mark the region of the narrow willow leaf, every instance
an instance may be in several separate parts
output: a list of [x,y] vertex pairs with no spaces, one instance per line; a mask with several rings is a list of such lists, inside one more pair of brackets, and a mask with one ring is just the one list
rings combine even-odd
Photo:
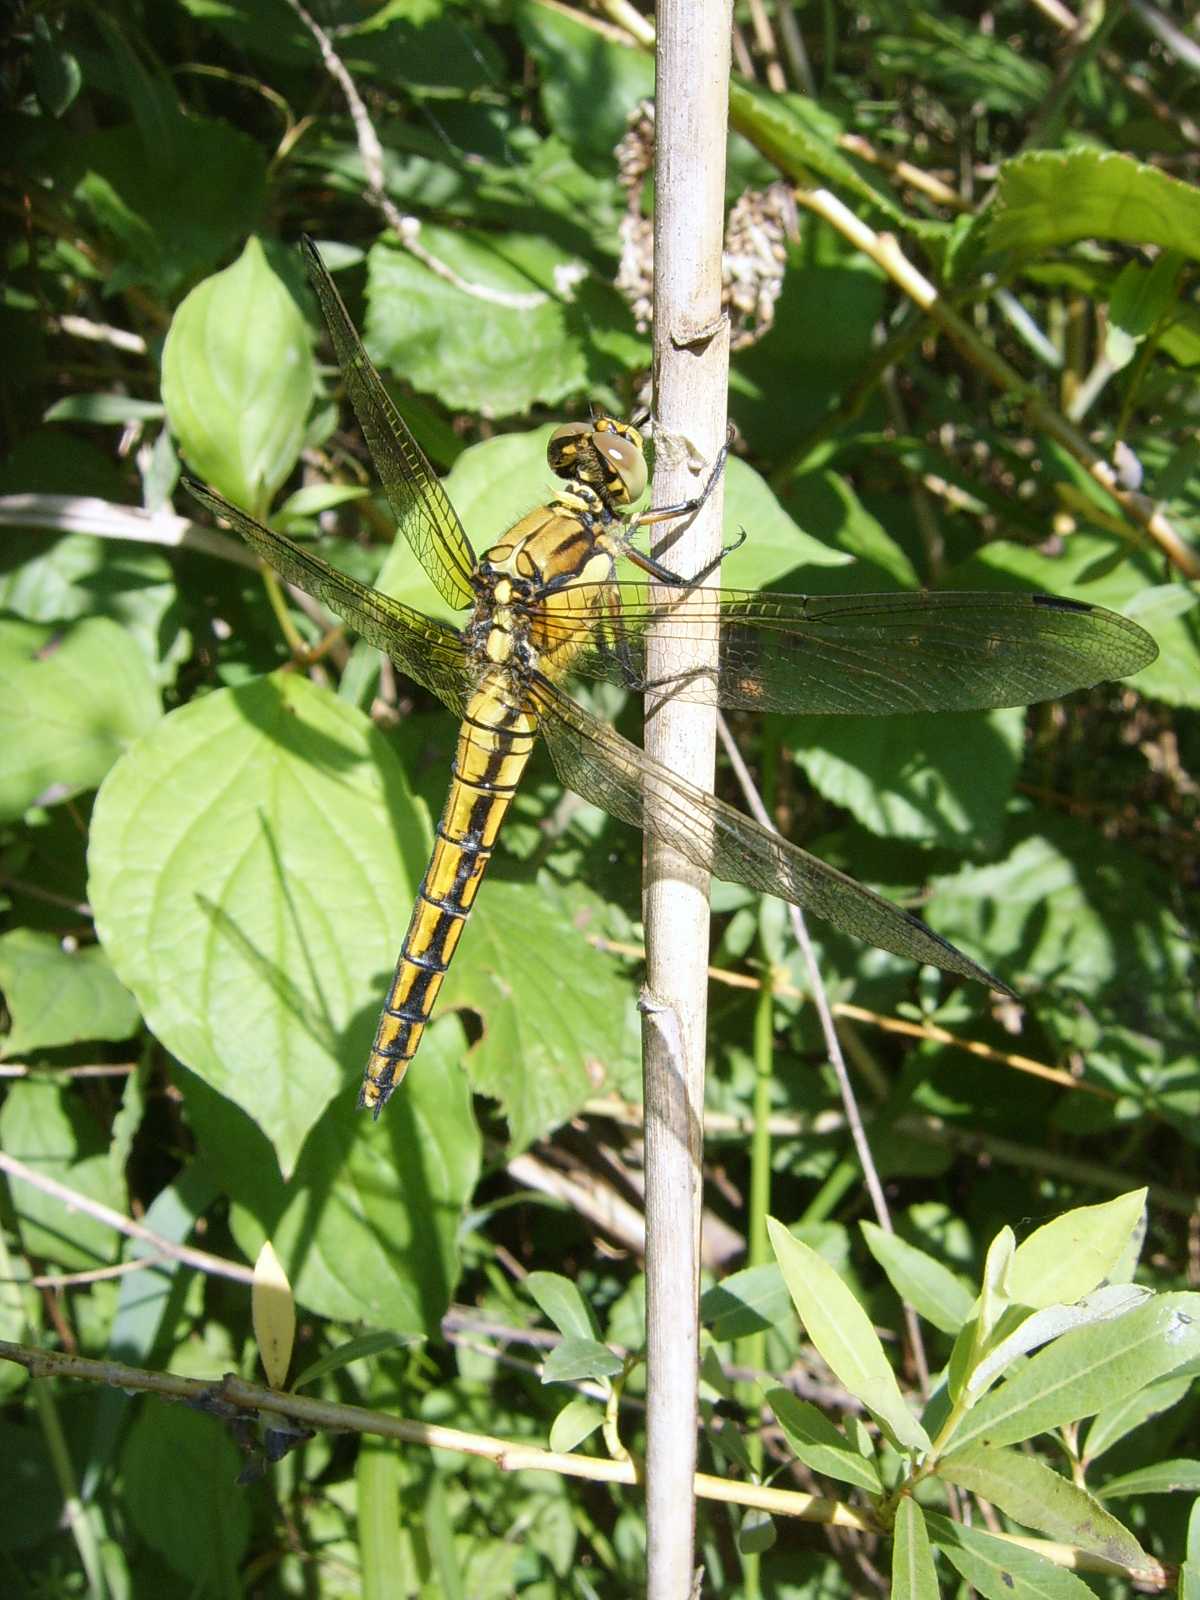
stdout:
[[983,1269],[978,1318],[980,1342],[986,1341],[1012,1298],[1007,1289],[1008,1272],[1015,1250],[1015,1237],[1011,1229],[1005,1225],[990,1244]]
[[932,1512],[926,1512],[926,1521],[930,1537],[962,1576],[987,1600],[1096,1600],[1092,1589],[1079,1578],[1025,1547],[949,1520]]
[[776,1219],[767,1219],[771,1242],[796,1309],[815,1347],[845,1387],[861,1401],[901,1449],[924,1451],[931,1447],[927,1434],[907,1407],[869,1317],[836,1271],[817,1253],[793,1237]]
[[1111,1320],[1124,1315],[1149,1299],[1153,1291],[1137,1285],[1117,1284],[1100,1289],[1075,1305],[1054,1305],[1026,1317],[1014,1332],[988,1353],[971,1374],[967,1384],[968,1394],[980,1394],[1019,1357],[1073,1329]]
[[602,1409],[593,1402],[580,1396],[569,1401],[555,1417],[549,1432],[549,1446],[552,1451],[566,1453],[571,1452],[603,1424],[604,1416]]
[[776,1543],[777,1535],[774,1519],[767,1512],[752,1508],[746,1512],[738,1532],[737,1541],[738,1551],[744,1555],[760,1554],[770,1549]]
[[912,1306],[923,1318],[941,1331],[953,1335],[957,1334],[971,1313],[975,1297],[958,1276],[933,1257],[892,1233],[865,1219],[860,1225],[867,1245],[901,1299]]
[[922,1511],[911,1498],[906,1496],[900,1502],[895,1518],[890,1600],[937,1600],[939,1592],[930,1543]]
[[1036,1434],[1094,1414],[1101,1406],[1114,1403],[1200,1355],[1200,1294],[1183,1292],[1162,1295],[1112,1321],[1073,1330],[1036,1355],[1016,1374],[986,1396],[969,1412],[953,1442],[956,1449],[979,1439],[995,1445],[1017,1443]]
[[252,1317],[255,1336],[268,1384],[273,1388],[281,1388],[285,1382],[293,1348],[295,1332],[295,1303],[289,1279],[271,1243],[268,1239],[263,1245],[255,1262],[252,1292]]
[[1034,1231],[1014,1251],[1007,1285],[1012,1298],[1035,1309],[1056,1305],[1069,1305],[1089,1294],[1108,1277],[1143,1218],[1147,1189],[1143,1188],[1123,1194],[1112,1201],[1069,1211]]
[[363,1334],[346,1342],[306,1368],[298,1375],[293,1385],[295,1391],[329,1373],[401,1346],[417,1343],[417,1337],[390,1330],[379,1329]]
[[548,1356],[542,1367],[542,1382],[575,1381],[611,1377],[621,1372],[624,1362],[599,1341],[589,1338],[572,1337],[564,1339]]
[[861,1453],[816,1407],[780,1387],[767,1392],[765,1399],[774,1411],[789,1445],[796,1456],[814,1471],[855,1485],[877,1494],[882,1493],[882,1483],[874,1463],[864,1459]]
[[1089,1463],[1096,1461],[1115,1444],[1152,1418],[1172,1408],[1181,1401],[1191,1387],[1192,1377],[1187,1375],[1161,1380],[1111,1406],[1107,1406],[1097,1414],[1088,1431],[1084,1451],[1084,1460]]
[[536,1271],[528,1274],[522,1286],[530,1295],[544,1315],[565,1338],[596,1339],[600,1330],[592,1311],[575,1283],[563,1275],[545,1271]]
[[937,1467],[938,1476],[983,1497],[1016,1521],[1058,1541],[1101,1556],[1135,1571],[1152,1565],[1133,1534],[1084,1489],[1053,1470],[1037,1456],[1008,1448],[977,1444],[943,1457]]
[[1177,1458],[1157,1463],[1121,1476],[1106,1483],[1100,1492],[1104,1499],[1123,1498],[1137,1495],[1171,1493],[1181,1490],[1200,1494],[1200,1460]]

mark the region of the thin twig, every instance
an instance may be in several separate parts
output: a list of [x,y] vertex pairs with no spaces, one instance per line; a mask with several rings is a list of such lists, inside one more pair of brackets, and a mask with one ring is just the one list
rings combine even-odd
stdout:
[[210,1275],[226,1277],[249,1284],[255,1281],[252,1267],[230,1261],[194,1247],[173,1242],[126,1216],[34,1169],[0,1150],[0,1170],[59,1200],[69,1208],[85,1213],[104,1225],[148,1245],[164,1257],[178,1261]]
[[465,279],[420,244],[421,221],[415,215],[401,213],[386,191],[384,151],[366,106],[350,74],[325,31],[298,0],[287,0],[288,4],[314,38],[326,69],[343,93],[367,181],[367,197],[381,213],[407,251],[433,274],[466,295],[510,310],[529,311],[548,303],[548,296],[542,291],[519,293]]
[[[702,1123],[707,1024],[708,876],[654,836],[655,794],[647,789],[644,914],[648,942],[643,1039],[645,1095],[647,1397],[646,1458],[647,1590],[658,1600],[685,1600],[692,1590],[698,1416],[700,1235],[703,1185]],[[678,504],[693,498],[704,481],[696,469],[716,460],[726,436],[729,325],[721,310],[730,37],[728,0],[662,0],[657,9],[654,253],[655,506]],[[649,754],[701,788],[711,789],[715,758],[715,708],[668,699],[656,705],[648,699],[645,745]],[[720,482],[684,529],[669,525],[669,544],[657,540],[654,553],[678,574],[706,572],[720,551],[723,486]],[[668,635],[647,637],[648,679],[667,680],[673,672],[716,665],[717,640],[701,626],[691,629],[686,661]],[[690,598],[671,591],[680,612],[687,612]]]
[[[0,1358],[23,1366],[34,1378],[68,1378],[180,1400],[225,1420],[238,1416],[270,1424],[284,1417],[306,1428],[374,1435],[487,1459],[504,1471],[535,1470],[617,1484],[633,1484],[642,1480],[636,1463],[546,1451],[532,1445],[396,1417],[390,1414],[279,1391],[248,1382],[231,1373],[218,1380],[208,1381],[131,1367],[112,1361],[91,1359],[0,1341]],[[778,1515],[866,1533],[877,1532],[868,1515],[844,1503],[803,1493],[696,1473],[693,1486],[698,1497],[767,1510]],[[1167,1574],[1158,1562],[1137,1571],[1061,1543],[1002,1533],[1001,1537],[1065,1568],[1137,1578],[1139,1585],[1167,1585]]]

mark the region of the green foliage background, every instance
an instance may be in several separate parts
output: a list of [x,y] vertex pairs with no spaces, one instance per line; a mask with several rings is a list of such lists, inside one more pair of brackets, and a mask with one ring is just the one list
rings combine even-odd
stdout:
[[[604,1096],[638,1096],[638,838],[530,773],[417,1065],[377,1127],[352,1111],[356,1084],[440,804],[454,728],[351,640],[299,673],[259,577],[232,540],[186,528],[179,464],[413,605],[438,606],[392,529],[344,409],[293,244],[302,230],[319,242],[372,352],[480,547],[546,494],[545,427],[597,401],[636,411],[650,344],[614,286],[624,203],[612,150],[654,77],[648,54],[557,5],[404,3],[314,7],[379,134],[387,200],[409,224],[405,248],[374,208],[347,104],[300,15],[282,0],[28,7],[12,16],[8,152],[0,540],[0,982],[6,1025],[0,1147],[8,1156],[166,1237],[251,1263],[270,1238],[294,1287],[308,1392],[488,1434],[599,1451],[595,1405],[536,1376],[548,1321],[573,1340],[550,1375],[608,1383],[640,1341],[641,1275],[633,1241],[614,1254],[586,1214],[524,1187],[507,1163],[530,1149],[607,1193],[638,1155],[628,1126],[582,1108]],[[717,968],[773,980],[766,1100],[753,989],[713,984],[710,1109],[743,1128],[752,1103],[779,1119],[769,1153],[738,1132],[710,1144],[713,1283],[742,1261],[752,1160],[770,1162],[773,1210],[853,1288],[877,1325],[901,1328],[896,1285],[927,1319],[931,1368],[945,1364],[995,1236],[1151,1184],[1137,1281],[1162,1293],[1193,1287],[1200,1083],[1194,967],[1200,638],[1195,580],[1036,423],[1030,399],[1067,412],[1101,456],[1125,448],[1196,562],[1200,97],[1187,59],[1117,8],[1076,55],[1033,9],[1004,0],[983,32],[974,7],[874,1],[799,14],[814,77],[783,96],[741,77],[733,94],[729,200],[781,178],[827,188],[922,268],[1025,387],[1005,390],[918,314],[876,265],[802,209],[772,327],[734,360],[730,401],[743,455],[729,467],[730,584],[825,593],[921,587],[1049,590],[1127,612],[1156,636],[1160,659],[1137,678],[1026,713],[740,725],[789,834],[920,913],[1028,998],[1022,1013],[813,927],[864,1100],[907,1257],[900,1263],[858,1226],[868,1213],[796,954],[776,906],[719,884]],[[0,1568],[8,1593],[551,1596],[635,1593],[645,1539],[636,1495],[320,1434],[241,1488],[236,1445],[213,1417],[75,1385],[34,1394],[20,1367],[0,1363],[4,1434],[21,1492],[0,1498]],[[11,1176],[3,1213],[0,1336],[197,1376],[257,1372],[247,1287],[175,1266],[45,1285],[134,1261],[147,1247]],[[724,1475],[762,1467],[761,1394],[789,1372],[835,1421],[854,1417],[844,1390],[828,1394],[773,1264],[705,1302],[716,1365],[757,1350],[763,1385],[736,1388],[702,1465]],[[1122,1513],[1148,1553],[1175,1562],[1187,1553],[1182,1497],[1135,1475],[1178,1456],[1197,1415],[1187,1370],[1086,1457],[1089,1487],[1124,1480]],[[860,1572],[813,1531],[780,1521],[767,1552],[724,1507],[705,1513],[698,1547],[714,1595],[859,1593]],[[846,1450],[781,1401],[766,1458],[830,1474]],[[922,1568],[922,1532],[902,1510],[896,1554]],[[392,1336],[353,1359],[322,1361],[371,1329]],[[573,1279],[580,1307],[563,1305],[532,1271]],[[898,1039],[872,1017],[946,1029]],[[632,729],[637,710],[596,693],[594,703]],[[1057,1080],[1017,1071],[1010,1054],[1065,1070]],[[986,1593],[980,1549],[954,1565]],[[893,168],[900,159],[946,186],[935,194]]]

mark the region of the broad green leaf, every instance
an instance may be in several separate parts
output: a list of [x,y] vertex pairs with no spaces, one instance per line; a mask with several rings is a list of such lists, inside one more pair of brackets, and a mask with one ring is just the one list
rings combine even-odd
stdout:
[[289,1182],[281,1178],[269,1142],[247,1116],[193,1075],[179,1070],[188,1120],[231,1201],[230,1222],[238,1246],[251,1261],[269,1236],[291,1280],[298,1303],[315,1313],[343,1322],[359,1322],[405,1335],[435,1337],[460,1275],[458,1237],[463,1209],[478,1180],[481,1142],[472,1112],[469,1086],[461,1065],[465,1042],[455,1018],[433,1024],[423,1041],[420,1058],[378,1124],[357,1110],[351,1086],[331,1102],[307,1139]]
[[704,1291],[700,1303],[701,1322],[710,1325],[713,1338],[719,1342],[731,1341],[777,1325],[786,1316],[790,1317],[791,1301],[778,1266],[772,1263],[736,1271]]
[[943,1457],[938,1463],[937,1476],[981,1496],[1017,1522],[1041,1532],[1058,1541],[1136,1569],[1150,1564],[1135,1536],[1100,1506],[1090,1493],[1053,1470],[1038,1457],[1021,1451],[978,1443]]
[[555,1417],[549,1432],[548,1443],[551,1451],[569,1453],[575,1449],[604,1424],[604,1414],[602,1408],[590,1400],[578,1397],[567,1403]]
[[288,497],[277,509],[274,519],[281,527],[302,520],[313,519],[322,512],[366,497],[370,492],[361,486],[332,483],[304,485]]
[[[583,263],[542,236],[445,229],[428,223],[420,231],[420,248],[440,265],[436,272],[408,251],[380,242],[369,253],[365,343],[375,363],[422,391],[436,394],[447,407],[503,416],[527,411],[535,404],[554,406],[587,388],[589,372],[578,299],[597,294]],[[607,320],[616,307],[604,307]]]
[[101,939],[119,977],[136,996],[152,1030],[181,1061],[254,1117],[274,1145],[283,1172],[291,1172],[305,1138],[334,1094],[352,1093],[367,1052],[429,842],[429,827],[390,745],[362,715],[292,674],[284,673],[195,701],[170,715],[115,768],[97,802],[92,825],[90,894]]
[[989,1349],[971,1372],[966,1386],[968,1393],[977,1395],[987,1388],[1018,1358],[1071,1330],[1118,1318],[1146,1301],[1152,1292],[1138,1285],[1116,1284],[1107,1286],[1071,1305],[1053,1305],[1023,1317],[1018,1326]]
[[191,646],[180,622],[178,589],[169,564],[161,553],[127,542],[74,533],[62,536],[6,528],[0,548],[0,607],[29,621],[62,623],[86,616],[108,616],[137,642],[158,682],[169,682]]
[[1149,269],[1134,261],[1127,262],[1118,275],[1110,296],[1105,337],[1105,351],[1111,364],[1118,370],[1127,365],[1146,336],[1165,318],[1179,299],[1179,281],[1182,258],[1172,250],[1161,255]]
[[228,1593],[234,1583],[250,1535],[250,1500],[236,1481],[242,1460],[225,1426],[215,1418],[181,1405],[152,1404],[135,1407],[122,1453],[121,1478],[129,1497],[128,1513],[133,1528],[162,1556],[183,1583],[202,1593]]
[[303,444],[304,428],[316,387],[308,326],[294,299],[269,265],[258,240],[251,237],[237,263],[199,284],[177,309],[163,351],[162,390],[172,429],[191,470],[252,515],[263,517],[276,490],[291,473]]
[[764,1399],[774,1412],[793,1453],[813,1471],[854,1485],[876,1495],[882,1493],[882,1484],[874,1463],[865,1459],[841,1431],[813,1405],[798,1398],[785,1389],[775,1388],[766,1392]]
[[896,1293],[926,1320],[943,1332],[956,1335],[973,1310],[975,1297],[963,1280],[935,1258],[872,1222],[865,1220],[860,1224],[868,1248],[887,1276]]
[[614,958],[594,948],[577,916],[569,888],[545,879],[536,884],[493,880],[485,884],[439,1001],[440,1011],[462,1005],[482,1014],[485,1031],[470,1057],[469,1069],[476,1091],[496,1098],[507,1120],[511,1148],[522,1148],[569,1119],[588,1098],[615,1088],[625,1091],[636,1069],[627,1022],[634,991]]
[[1173,966],[1179,975],[1166,981],[1186,985],[1188,953],[1159,877],[1134,850],[1107,842],[1096,830],[1082,831],[1077,823],[1043,812],[1011,825],[1012,847],[1003,859],[938,879],[922,910],[926,921],[955,943],[982,956],[1021,992],[1042,987],[1094,997],[1109,984],[1119,984],[1131,993],[1146,985],[1158,990]]
[[891,1572],[890,1600],[937,1600],[939,1591],[932,1553],[922,1510],[910,1496],[905,1496],[899,1502],[893,1528],[893,1550]]
[[[731,406],[739,426],[765,459],[785,464],[776,485],[791,515],[816,537],[859,558],[863,592],[889,586],[878,577],[881,570],[904,588],[919,582],[901,544],[870,510],[845,476],[830,465],[837,455],[827,430],[821,426],[872,360],[875,328],[886,313],[886,280],[879,268],[845,243],[832,229],[821,229],[788,253],[786,281],[770,336],[752,349],[740,352],[731,372]],[[800,580],[787,586],[804,592],[819,586]],[[850,567],[845,576],[853,580],[857,568]],[[797,458],[799,440],[808,441]]]
[[1098,1492],[1105,1499],[1111,1499],[1183,1491],[1200,1494],[1200,1460],[1182,1458],[1157,1462],[1152,1465],[1117,1477],[1104,1484]]
[[638,102],[654,93],[654,65],[651,53],[630,46],[584,24],[570,12],[539,5],[519,6],[515,15],[523,44],[540,68],[539,79],[542,104],[550,127],[575,151],[594,162],[611,163],[612,150],[627,131],[628,114]]
[[0,1037],[0,1057],[11,1058],[85,1040],[123,1040],[136,1032],[139,1011],[132,997],[118,982],[103,951],[94,945],[68,950],[53,936],[26,928],[17,928],[0,936],[0,987],[11,1022],[9,1033]]
[[543,1364],[541,1379],[543,1383],[592,1380],[616,1376],[623,1370],[623,1360],[597,1339],[574,1336],[566,1338],[550,1352]]
[[999,842],[1005,810],[1020,768],[1024,735],[1024,711],[1014,708],[989,713],[925,716],[811,718],[799,723],[799,731],[790,741],[797,761],[816,789],[826,798],[849,809],[864,826],[876,834],[961,849],[969,845],[987,848]]
[[1034,1308],[1071,1304],[1088,1294],[1107,1277],[1121,1257],[1143,1217],[1147,1190],[1143,1187],[1101,1204],[1077,1208],[1038,1228],[1016,1247],[1009,1272],[1008,1287],[1013,1300]]
[[1096,1413],[1200,1355],[1200,1295],[1185,1293],[1163,1294],[1111,1322],[1103,1322],[1069,1332],[1030,1359],[1020,1371],[982,1399],[965,1418],[953,1441],[956,1449],[979,1440],[995,1445],[1018,1443],[1037,1434]]
[[1100,1458],[1111,1447],[1150,1419],[1171,1409],[1184,1398],[1192,1384],[1192,1376],[1163,1379],[1151,1384],[1111,1406],[1106,1406],[1097,1413],[1087,1433],[1083,1452],[1085,1460],[1090,1463]]
[[61,628],[10,620],[0,621],[0,777],[0,819],[19,817],[30,805],[54,805],[81,791],[96,787],[121,754],[160,716],[158,695],[141,650],[119,626],[105,618],[92,618]]
[[543,1314],[564,1337],[598,1338],[599,1329],[593,1312],[575,1283],[561,1274],[543,1271],[536,1271],[527,1275],[521,1285],[533,1299]]
[[868,1316],[838,1273],[817,1252],[803,1244],[774,1219],[768,1219],[769,1237],[796,1309],[813,1344],[841,1382],[867,1407],[901,1449],[929,1450],[929,1439],[905,1402]]
[[1094,1600],[1093,1590],[1077,1576],[1013,1540],[1006,1540],[947,1519],[933,1512],[925,1512],[925,1519],[930,1537],[966,1581],[988,1600]]
[[[211,267],[262,222],[267,160],[262,148],[252,137],[224,122],[178,113],[170,122],[170,160],[148,161],[141,131],[130,125],[90,130],[87,139],[76,139],[68,160],[77,173],[75,199],[102,233],[116,241],[116,265],[105,281],[106,292],[116,295],[132,285],[147,285],[154,300],[169,303],[183,285]],[[72,174],[63,172],[68,185]]]
[[1200,196],[1194,186],[1118,152],[1083,149],[1066,152],[1039,150],[1024,154],[1001,165],[996,200],[989,228],[989,243],[994,250],[1041,254],[1080,240],[1118,240],[1129,244],[1178,251],[1194,259],[1200,258]]
[[[101,1128],[91,1122],[79,1100],[68,1087],[37,1079],[10,1083],[0,1115],[0,1148],[38,1173],[124,1215],[128,1208],[123,1183],[113,1170]],[[31,1185],[11,1177],[7,1180],[23,1252],[36,1259],[51,1262],[71,1271],[92,1269],[112,1263],[119,1255],[121,1238],[111,1227]]]

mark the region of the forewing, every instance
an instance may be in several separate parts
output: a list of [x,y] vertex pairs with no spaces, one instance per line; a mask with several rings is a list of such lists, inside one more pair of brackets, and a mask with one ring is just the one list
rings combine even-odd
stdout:
[[832,867],[672,773],[542,679],[534,686],[532,697],[542,717],[542,730],[560,780],[587,800],[623,820],[658,836],[693,864],[722,878],[785,899],[871,945],[975,979],[1002,993],[1013,994],[1009,988],[914,917]]
[[855,596],[774,595],[732,590],[691,590],[685,612],[675,597],[656,598],[644,582],[617,583],[621,609],[597,628],[588,647],[572,661],[573,671],[646,688],[646,629],[655,623],[683,642],[718,623],[721,651],[717,671],[678,676],[653,687],[680,698],[739,709],[781,712],[865,714],[979,710],[1033,703],[1137,672],[1157,656],[1157,646],[1145,631],[1125,617],[1085,603],[1039,594],[924,592]]
[[461,717],[465,706],[464,684],[465,654],[461,638],[453,629],[337,571],[315,553],[256,521],[199,481],[185,476],[184,482],[190,493],[220,518],[230,523],[254,551],[283,577],[323,603],[368,642],[388,654],[406,674],[432,691]]
[[311,239],[303,238],[302,247],[309,278],[321,304],[350,398],[399,527],[437,590],[452,607],[463,610],[475,601],[470,579],[476,563],[460,521],[435,472],[393,404],[356,331],[337,290]]

